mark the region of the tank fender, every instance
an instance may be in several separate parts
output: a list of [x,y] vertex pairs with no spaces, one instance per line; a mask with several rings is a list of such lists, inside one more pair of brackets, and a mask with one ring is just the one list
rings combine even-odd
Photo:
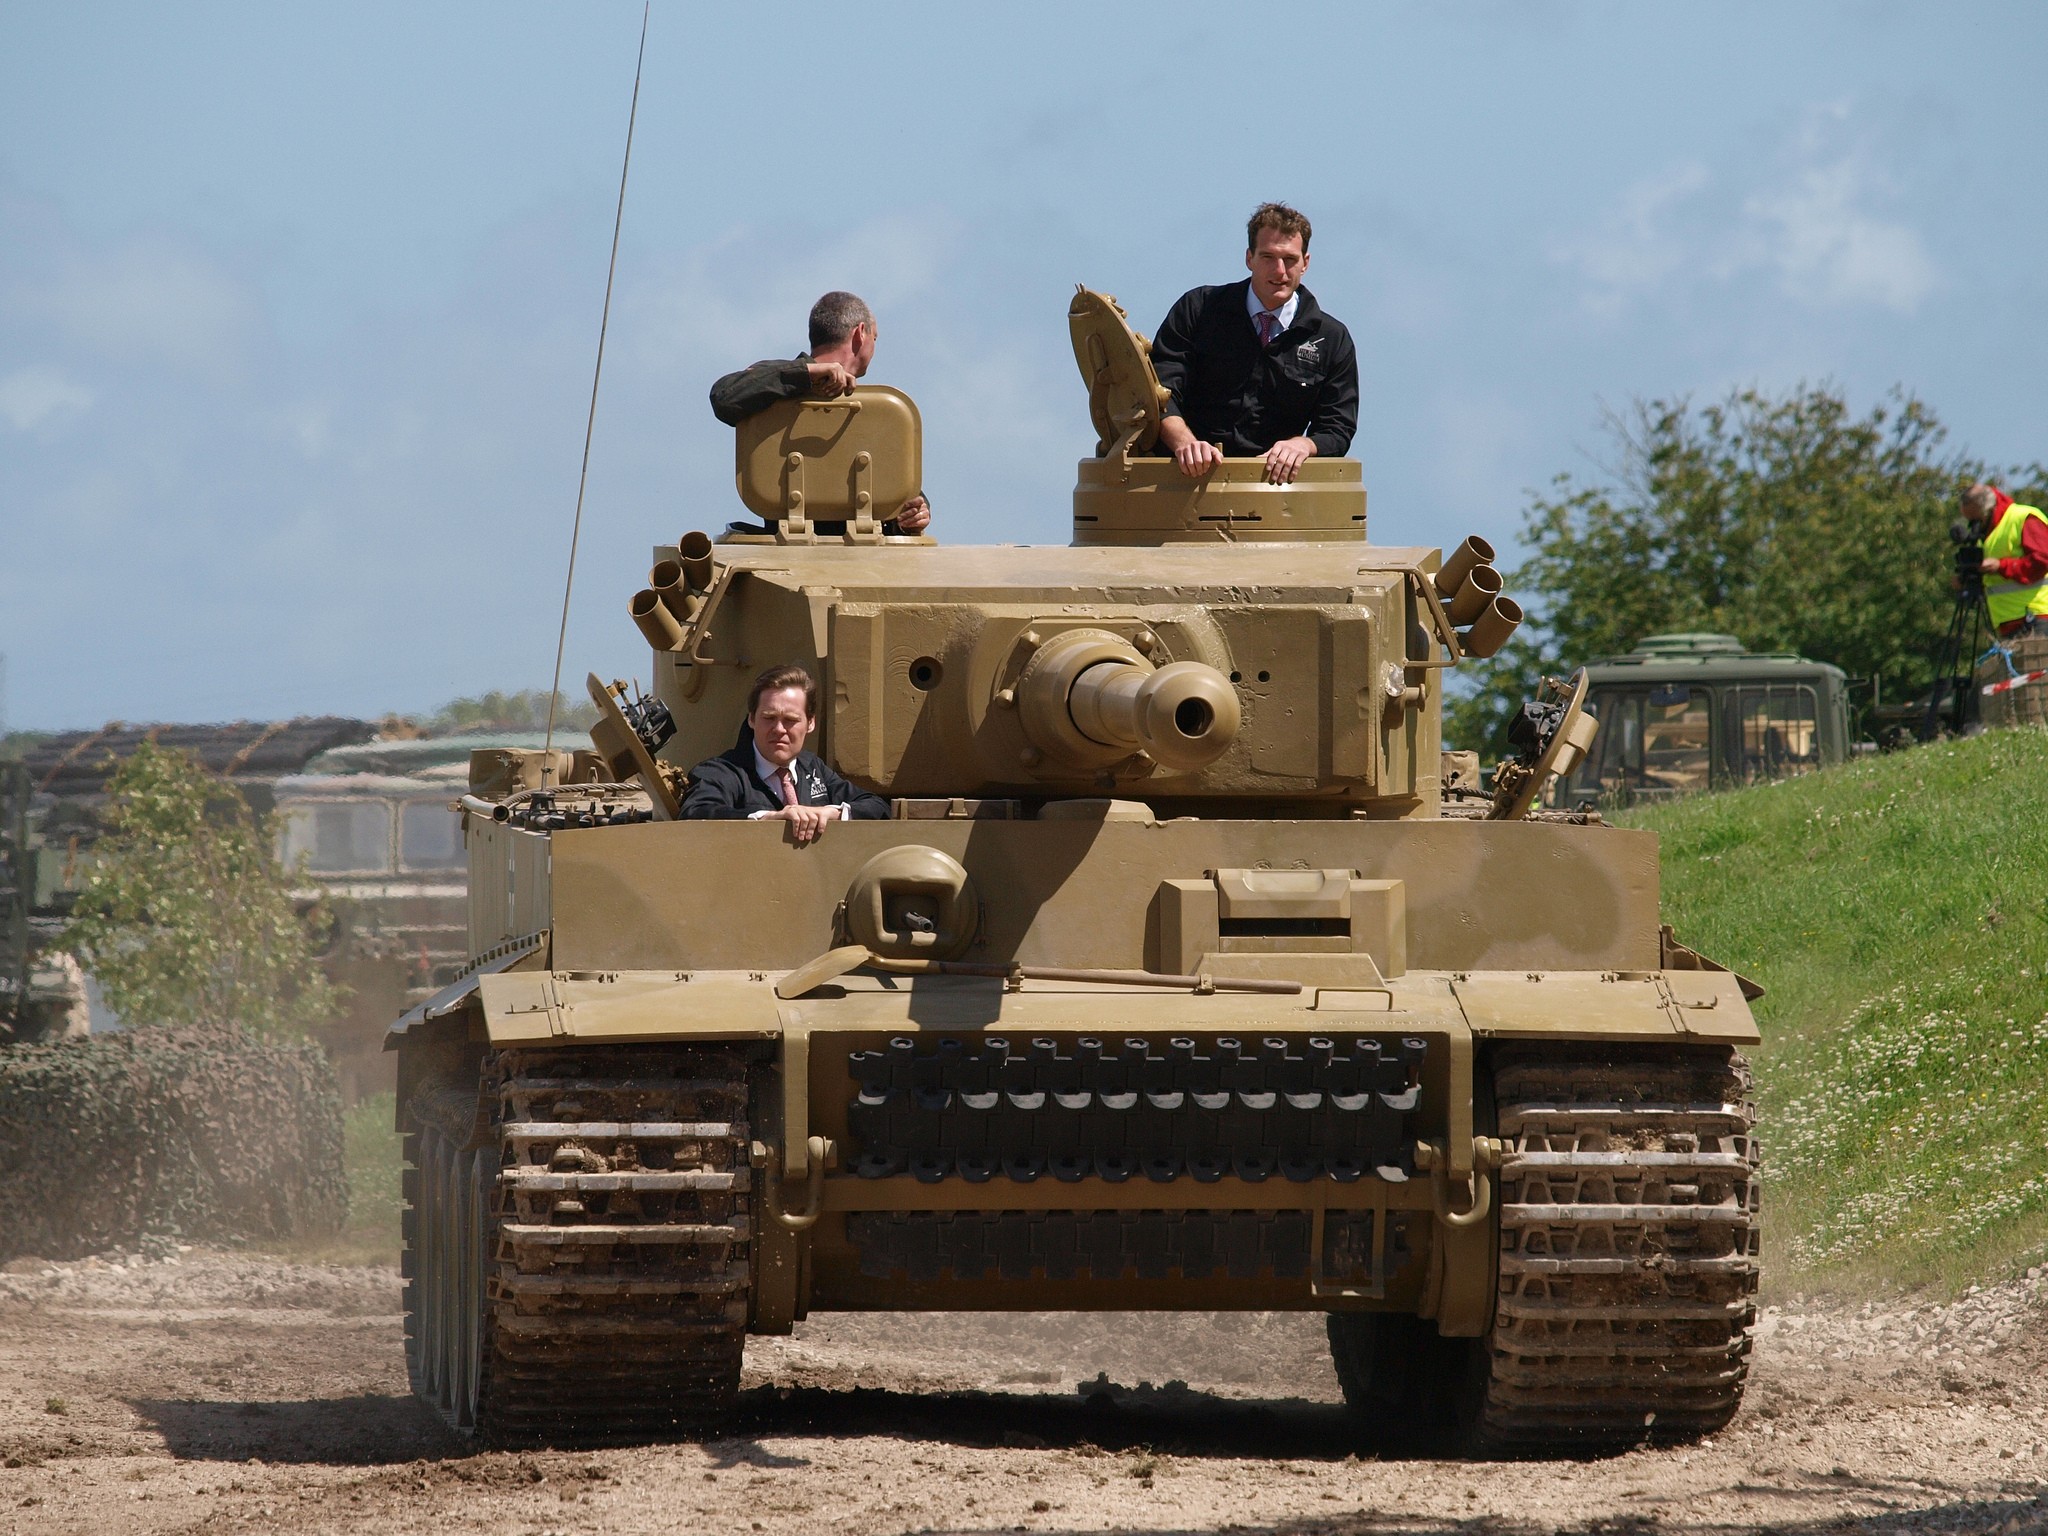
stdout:
[[1740,1044],[1757,1042],[1761,1038],[1738,977],[1724,970],[1663,970],[1590,972],[1475,972],[1454,974],[1451,987],[1475,1034],[1485,1038],[1603,1039],[1639,1041],[1708,1040]]
[[573,1041],[621,1043],[651,1039],[700,1041],[773,1039],[779,1032],[776,999],[760,973],[665,971],[572,971],[548,970],[482,975],[478,985],[489,1041],[494,1047],[546,1045]]

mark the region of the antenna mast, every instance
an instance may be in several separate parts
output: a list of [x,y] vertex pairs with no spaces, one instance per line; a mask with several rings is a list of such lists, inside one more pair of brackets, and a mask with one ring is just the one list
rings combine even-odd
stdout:
[[552,742],[559,697],[561,672],[589,464],[597,399],[623,216],[623,208],[635,124],[651,1],[643,4],[643,24],[640,39],[610,255],[576,503],[555,662],[548,706],[543,773],[544,783],[552,780]]

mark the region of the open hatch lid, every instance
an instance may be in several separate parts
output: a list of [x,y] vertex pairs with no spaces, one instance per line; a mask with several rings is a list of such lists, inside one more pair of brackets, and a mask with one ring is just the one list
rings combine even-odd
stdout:
[[1158,381],[1150,361],[1151,341],[1133,330],[1115,298],[1079,286],[1068,313],[1074,355],[1088,389],[1091,418],[1098,435],[1097,457],[1107,456],[1128,431],[1136,430],[1126,452],[1144,454],[1156,447],[1164,405],[1171,395]]

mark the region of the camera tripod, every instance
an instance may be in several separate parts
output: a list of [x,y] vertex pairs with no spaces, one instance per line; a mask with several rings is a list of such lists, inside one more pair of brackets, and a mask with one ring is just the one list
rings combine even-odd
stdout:
[[1981,573],[1958,572],[1965,578],[1957,594],[1948,628],[1937,655],[1934,680],[1923,719],[1916,734],[1921,741],[1931,741],[1944,732],[1959,736],[1975,714],[1974,669],[1988,621]]

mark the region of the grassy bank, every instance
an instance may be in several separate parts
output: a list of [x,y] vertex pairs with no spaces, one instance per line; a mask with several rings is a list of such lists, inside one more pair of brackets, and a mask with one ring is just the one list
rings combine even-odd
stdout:
[[2004,1274],[2048,1251],[2048,749],[2048,732],[2012,730],[1862,761],[1799,780],[1634,812],[1621,819],[1662,835],[1665,915],[1684,941],[1764,984],[1768,995],[1756,1006],[1766,1039],[1756,1059],[1767,1171],[1767,1230],[1776,1285],[1931,1285],[1945,1291]]

